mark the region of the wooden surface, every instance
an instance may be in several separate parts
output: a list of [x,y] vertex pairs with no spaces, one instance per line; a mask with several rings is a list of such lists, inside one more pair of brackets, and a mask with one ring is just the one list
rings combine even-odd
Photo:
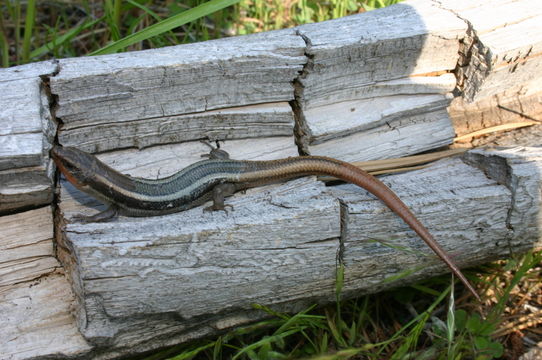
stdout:
[[56,115],[65,123],[60,138],[61,143],[82,145],[90,151],[103,151],[125,147],[144,147],[157,144],[205,139],[237,139],[293,135],[293,114],[287,102],[294,98],[292,81],[301,70],[306,58],[303,54],[305,43],[292,29],[145,51],[104,56],[60,60],[61,72],[51,79],[51,90],[58,98],[58,109]]
[[480,99],[497,94],[509,89],[523,90],[527,87],[535,87],[542,90],[536,74],[542,74],[542,59],[540,55],[542,51],[542,3],[537,0],[507,1],[494,1],[444,0],[439,2],[444,9],[451,9],[459,17],[468,21],[470,26],[469,33],[471,39],[466,42],[464,52],[466,59],[457,72],[460,79],[460,86],[469,100]]
[[[455,133],[445,111],[455,88],[464,91],[469,100],[499,93],[506,88],[534,92],[541,82],[530,74],[540,73],[537,54],[539,26],[533,26],[541,9],[540,2],[499,0],[491,3],[411,1],[380,10],[293,29],[169,48],[99,57],[60,60],[60,73],[50,79],[52,91],[58,98],[57,116],[65,122],[58,141],[67,145],[77,145],[89,151],[99,152],[129,147],[145,148],[152,145],[206,138],[225,139],[284,136],[291,131],[293,115],[298,119],[298,142],[305,153],[334,156],[349,161],[356,161],[404,156],[450,144]],[[521,42],[509,40],[527,28],[532,40],[521,37]],[[285,102],[294,100],[292,110]],[[487,11],[494,15],[488,20]]]
[[[409,283],[418,279],[444,272],[446,268],[414,233],[379,201],[353,185],[327,188],[309,177],[278,186],[254,189],[247,194],[236,195],[227,202],[234,206],[234,211],[206,213],[200,207],[182,213],[150,218],[122,218],[109,224],[89,224],[67,223],[61,234],[62,258],[76,286],[79,325],[85,337],[98,347],[113,343],[108,349],[116,354],[164,346],[208,334],[217,334],[228,328],[249,322],[266,315],[252,310],[251,303],[265,304],[282,311],[296,311],[311,303],[325,303],[333,299],[337,255],[346,267],[345,296],[359,295]],[[385,177],[386,181],[462,266],[474,265],[527,249],[542,247],[539,236],[539,204],[533,203],[532,194],[540,193],[540,170],[542,159],[539,148],[527,148],[498,152],[478,152],[468,158],[475,166],[466,165],[460,158],[441,160],[427,169]],[[69,196],[76,191],[67,187],[62,191],[60,208],[67,219],[86,206],[84,198],[76,202]],[[487,164],[487,157],[507,163],[508,178],[502,179],[503,170]],[[406,270],[418,270],[398,282],[383,281]],[[486,166],[487,176],[478,166]],[[411,250],[399,251],[394,246]]]
[[217,139],[224,140],[248,138],[268,138],[271,143],[275,137],[289,137],[293,144],[294,117],[290,106],[285,102],[281,102],[209,111],[191,114],[152,118],[126,122],[114,122],[86,127],[65,128],[59,135],[59,141],[66,146],[75,146],[85,151],[94,152],[133,147],[143,148],[155,145],[193,141],[197,139]]
[[[430,1],[410,1],[381,10],[321,23],[301,26],[297,29],[307,43],[307,53],[311,56],[303,74],[299,79],[296,94],[300,109],[301,133],[300,141],[305,151],[312,154],[328,155],[349,161],[378,159],[408,155],[451,143],[453,136],[453,129],[444,110],[451,99],[450,94],[456,85],[455,78],[451,73],[457,64],[459,43],[466,36],[467,24],[449,11],[440,8]],[[382,146],[374,149],[382,137]]]
[[542,191],[541,173],[542,147],[520,147],[496,150],[477,150],[467,153],[466,159],[471,163],[483,169],[488,176],[505,185],[510,189],[512,195],[510,211],[506,220],[507,227],[512,231],[504,246],[516,251],[521,252],[542,247],[542,239],[540,235],[540,224],[542,224],[542,213],[541,209]]
[[29,79],[34,79],[40,77],[45,77],[53,75],[59,70],[57,60],[46,60],[48,61],[36,62],[24,65],[16,66],[8,68],[0,68],[0,83],[18,80]]
[[2,324],[0,328],[1,358],[10,360],[48,357],[75,356],[87,352],[90,348],[80,334],[75,324],[73,313],[74,298],[71,288],[58,261],[54,256],[53,241],[53,215],[50,207],[43,207],[38,209],[7,216],[0,217],[0,296],[0,313],[2,317]]
[[424,137],[424,146],[434,149],[447,145],[453,138],[454,132],[445,108],[441,110],[412,116],[406,116],[389,125],[381,126],[363,131],[363,139],[356,135],[337,138],[311,147],[311,154],[342,158],[345,161],[363,161],[399,157],[410,153],[409,148],[414,154],[422,151],[419,145],[420,138]]
[[53,220],[50,207],[46,207],[13,215],[0,217],[0,227],[2,231],[0,246],[0,287],[36,279],[42,275],[54,271],[59,266],[57,261],[54,257],[53,246],[53,231],[52,224]]
[[[530,119],[537,119],[542,121],[542,90],[538,90],[534,88],[529,88],[519,92],[513,89],[469,103],[463,98],[455,98],[448,109],[457,136],[462,136],[480,130],[504,124],[510,124],[533,121]],[[469,143],[468,138],[464,142]]]
[[45,205],[52,201],[52,185],[53,169],[48,154],[52,142],[56,132],[56,126],[51,117],[49,107],[49,100],[42,81],[40,77],[54,73],[57,65],[53,62],[45,62],[35,66],[28,65],[9,69],[0,69],[0,136],[0,214],[17,210]]

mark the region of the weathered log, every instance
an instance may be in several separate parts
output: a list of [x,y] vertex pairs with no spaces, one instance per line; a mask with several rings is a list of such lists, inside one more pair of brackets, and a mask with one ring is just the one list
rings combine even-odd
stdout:
[[306,61],[304,41],[291,30],[279,31],[151,50],[98,57],[60,60],[61,72],[51,79],[51,90],[58,98],[58,109],[56,115],[65,123],[59,141],[78,145],[84,137],[83,146],[88,150],[103,151],[124,147],[139,147],[207,138],[214,139],[238,139],[252,137],[292,136],[293,114],[286,102],[294,99],[292,82]]
[[469,103],[465,99],[458,97],[453,100],[448,110],[457,136],[462,136],[473,132],[502,124],[513,123],[518,123],[528,121],[532,118],[542,120],[542,91],[537,91],[533,93],[531,91],[519,93],[513,90],[511,91],[505,91],[500,94],[488,97]]
[[459,65],[457,73],[460,88],[464,91],[466,98],[470,100],[483,98],[501,93],[512,89],[521,90],[527,87],[535,87],[542,91],[540,81],[533,75],[542,73],[542,60],[539,54],[542,50],[542,31],[540,25],[542,18],[542,4],[536,0],[510,1],[480,1],[476,2],[468,1],[444,0],[438,2],[442,8],[450,10],[469,23],[469,35],[462,50],[463,59]]
[[34,279],[54,270],[59,264],[53,256],[53,230],[52,225],[53,221],[50,207],[43,208],[13,215],[0,217],[0,227],[2,230],[0,245],[0,286],[5,286]]
[[[505,135],[501,133],[486,133],[492,129],[497,129],[503,126],[518,127],[529,127],[538,124],[542,121],[542,92],[531,87],[518,91],[513,89],[499,94],[480,99],[469,104],[464,98],[455,98],[448,109],[457,137],[455,146],[476,147],[492,142],[497,145],[511,146],[515,144],[536,146],[541,144],[540,137],[540,131],[535,127],[517,131],[513,134]],[[487,134],[482,138],[469,136],[469,134],[475,134],[480,132]]]
[[0,69],[0,137],[0,214],[26,208],[42,206],[52,201],[53,170],[48,154],[52,142],[56,132],[56,124],[51,118],[49,106],[49,100],[40,77],[52,74],[56,71],[56,64],[52,62],[45,62],[39,65],[33,66],[28,65],[10,69]]
[[450,123],[449,117],[445,109],[411,116],[406,116],[391,124],[365,130],[357,134],[330,140],[310,147],[312,155],[323,155],[340,158],[346,161],[362,161],[399,157],[407,154],[419,152],[423,149],[419,146],[420,138],[424,137],[424,147],[435,149],[447,145],[453,138],[454,133]]
[[[77,293],[79,326],[85,337],[98,348],[103,347],[117,355],[169,345],[198,337],[204,334],[217,334],[231,327],[252,321],[266,315],[251,309],[251,303],[261,303],[283,311],[293,311],[314,302],[323,303],[333,300],[336,257],[346,265],[345,296],[357,295],[408,283],[420,278],[445,271],[445,266],[432,255],[414,233],[381,203],[358,188],[348,185],[328,189],[308,178],[273,187],[251,190],[249,194],[235,196],[227,202],[235,208],[230,212],[204,213],[200,207],[182,213],[141,219],[123,218],[108,224],[87,224],[69,223],[60,231],[62,256]],[[535,147],[501,152],[478,152],[467,159],[477,167],[467,165],[458,158],[441,161],[424,170],[390,176],[384,179],[413,210],[460,265],[467,266],[497,258],[509,252],[541,247],[538,204],[528,198],[539,193],[542,153]],[[59,205],[68,220],[82,205],[69,200]],[[395,283],[382,281],[408,269],[419,270]],[[68,188],[61,193],[62,198],[76,191]],[[407,248],[412,251],[397,251],[396,246]],[[504,179],[500,173],[511,174]]]
[[153,145],[193,141],[197,139],[226,140],[232,139],[253,138],[259,139],[266,138],[280,137],[290,137],[293,144],[294,117],[290,106],[286,102],[282,102],[216,110],[184,115],[157,117],[126,122],[113,122],[85,127],[65,127],[59,135],[59,142],[66,146],[75,146],[85,151],[96,152],[130,147],[145,148]]
[[[440,2],[444,8],[453,9],[460,17],[469,21],[469,36],[462,49],[462,58],[456,72],[458,79],[458,86],[464,93],[464,98],[455,98],[449,108],[449,113],[458,136],[497,125],[524,122],[530,117],[539,119],[542,112],[541,100],[542,86],[538,78],[542,71],[542,61],[539,55],[542,48],[542,33],[540,26],[542,19],[542,4],[538,1],[488,2],[446,1]],[[489,139],[473,140],[472,145],[477,146],[497,140],[494,135]],[[521,139],[530,136],[531,130],[518,132],[524,135],[515,138],[521,143]],[[504,141],[508,145],[512,145],[513,141]]]
[[0,83],[18,80],[29,79],[34,79],[39,77],[43,77],[45,78],[51,75],[53,75],[59,70],[57,60],[49,60],[47,61],[37,62],[24,65],[16,66],[9,68],[0,68]]
[[72,312],[74,297],[69,283],[65,277],[58,261],[54,256],[53,245],[53,218],[50,206],[7,216],[0,217],[0,286],[0,311],[2,322],[0,329],[0,354],[2,359],[26,359],[38,357],[67,356],[76,356],[86,352],[90,349],[76,327]]
[[[347,161],[378,159],[408,155],[451,143],[454,133],[444,108],[449,104],[451,92],[456,85],[455,77],[450,72],[456,67],[460,42],[466,35],[467,24],[450,11],[443,10],[434,3],[425,1],[414,1],[387,8],[377,13],[373,12],[317,24],[301,26],[298,30],[308,44],[307,52],[311,59],[299,81],[296,96],[300,110],[299,116],[301,136],[300,141],[305,151],[312,154],[329,154]],[[382,138],[383,146],[374,152],[373,147]],[[333,28],[341,31],[329,31]],[[363,154],[360,159],[356,154]]]

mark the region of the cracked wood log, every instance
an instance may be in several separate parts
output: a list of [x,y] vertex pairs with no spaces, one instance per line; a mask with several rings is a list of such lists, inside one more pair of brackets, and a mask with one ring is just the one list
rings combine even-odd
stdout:
[[64,123],[58,142],[93,152],[129,147],[147,147],[152,145],[208,139],[220,139],[267,138],[289,136],[293,140],[294,117],[288,102],[294,99],[292,82],[301,70],[306,59],[303,53],[306,44],[292,29],[144,51],[104,56],[59,60],[61,71],[51,79],[51,90],[58,98],[57,116]]
[[[457,64],[460,41],[466,36],[467,24],[449,11],[441,9],[435,1],[411,1],[359,16],[349,17],[322,23],[302,26],[298,30],[307,43],[307,52],[310,57],[303,76],[299,77],[296,95],[300,109],[299,115],[301,136],[301,144],[306,152],[316,155],[327,155],[349,161],[370,160],[408,155],[451,143],[454,134],[446,110],[456,83],[453,71]],[[333,32],[335,36],[329,36],[331,28],[342,30]]]
[[[482,1],[478,2],[447,0],[441,2],[443,8],[452,9],[459,17],[469,22],[469,36],[462,47],[460,60],[456,73],[458,77],[458,87],[465,96],[455,98],[448,109],[456,134],[460,136],[476,131],[504,124],[527,126],[531,118],[541,120],[542,110],[542,83],[538,77],[542,72],[542,25],[542,3],[536,0],[514,1]],[[469,139],[465,139],[465,145],[478,146],[492,139],[475,139],[469,143]],[[520,143],[525,136],[532,136],[533,131],[526,129],[515,143]],[[491,136],[494,140],[498,141],[495,136]]]
[[53,215],[50,206],[48,206],[37,209],[0,217],[0,281],[0,312],[2,323],[0,330],[0,358],[5,359],[27,359],[45,356],[75,356],[88,352],[90,348],[79,332],[73,317],[74,297],[69,284],[58,261],[54,256],[53,239]]
[[48,155],[51,144],[56,132],[56,126],[51,117],[49,107],[49,101],[40,77],[52,74],[56,69],[54,62],[44,62],[38,65],[27,65],[19,67],[16,71],[12,69],[0,69],[0,136],[0,215],[6,213],[44,205],[50,203],[53,197],[52,189],[54,169]]
[[440,4],[443,9],[448,9],[469,23],[469,36],[462,51],[462,60],[459,64],[457,73],[460,88],[464,91],[465,97],[470,100],[483,98],[514,89],[520,92],[531,86],[542,90],[536,75],[542,73],[542,28],[540,24],[542,20],[542,4],[537,0],[507,1],[495,1],[441,0]]
[[[533,85],[520,91],[514,90],[508,90],[496,95],[486,97],[469,103],[463,98],[455,98],[448,109],[457,136],[461,138],[477,131],[490,129],[502,125],[507,125],[521,127],[531,126],[542,123],[542,91]],[[477,138],[467,137],[458,144],[469,147],[481,146],[481,142]],[[521,137],[520,137],[516,143],[521,144]],[[534,131],[531,129],[527,129],[528,133]],[[496,136],[502,136],[500,133]]]
[[[280,311],[296,311],[312,303],[325,303],[334,300],[335,269],[337,258],[345,264],[344,296],[358,295],[409,283],[418,279],[446,271],[446,267],[433,255],[409,228],[380,202],[355,186],[347,185],[328,188],[309,177],[281,185],[250,190],[246,195],[239,194],[228,200],[235,210],[227,212],[204,213],[201,207],[168,216],[144,218],[121,218],[115,222],[103,224],[64,223],[59,234],[60,255],[76,291],[78,324],[83,336],[107,358],[136,353],[222,332],[267,316],[251,307],[253,303],[264,304]],[[542,155],[540,148],[520,148],[504,151],[476,151],[468,154],[466,163],[459,158],[442,160],[423,170],[388,176],[383,179],[413,210],[462,267],[498,258],[513,252],[542,247],[539,235]],[[88,209],[88,198],[63,183],[60,209],[68,222],[72,215]],[[383,281],[406,270],[418,270],[397,282]],[[396,246],[411,250],[398,251]]]

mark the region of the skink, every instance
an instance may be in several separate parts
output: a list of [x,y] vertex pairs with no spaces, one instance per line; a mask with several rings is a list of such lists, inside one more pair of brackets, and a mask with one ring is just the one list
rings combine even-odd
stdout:
[[227,153],[219,149],[212,149],[210,159],[197,162],[168,177],[154,180],[133,177],[121,174],[89,153],[70,147],[54,146],[51,155],[59,169],[70,182],[79,189],[111,205],[109,209],[92,217],[85,218],[86,221],[107,221],[118,213],[129,216],[151,216],[183,211],[202,204],[210,199],[214,201],[212,210],[224,209],[224,198],[240,190],[260,185],[308,175],[328,175],[356,185],[370,192],[383,202],[409,225],[448,266],[478,300],[480,299],[477,293],[455,264],[428,231],[395,193],[379,180],[366,172],[346,162],[326,157],[314,156],[305,156],[266,161],[246,161],[230,159]]

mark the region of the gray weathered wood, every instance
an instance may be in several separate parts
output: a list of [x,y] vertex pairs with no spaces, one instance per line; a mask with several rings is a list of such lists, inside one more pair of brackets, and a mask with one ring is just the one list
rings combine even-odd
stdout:
[[28,79],[34,79],[38,77],[46,77],[55,74],[59,69],[57,60],[46,60],[48,61],[36,62],[24,65],[7,68],[0,68],[0,82],[4,82],[17,80]]
[[[481,72],[476,56],[467,57],[471,49],[503,47],[493,39],[505,33],[504,39],[509,39],[510,20],[521,29],[534,21],[517,10],[526,6],[503,0],[473,4],[414,0],[380,10],[322,23],[301,26],[296,29],[146,51],[92,58],[60,60],[60,73],[51,79],[53,93],[58,96],[58,115],[65,123],[59,142],[94,151],[105,151],[128,147],[145,147],[157,144],[193,140],[197,138],[236,139],[250,137],[283,136],[290,128],[291,113],[284,102],[294,99],[292,83],[297,84],[294,104],[299,122],[300,145],[305,152],[323,155],[331,147],[335,151],[326,154],[350,160],[354,154],[367,152],[366,144],[375,142],[374,133],[383,134],[394,143],[394,147],[382,146],[368,158],[386,158],[411,154],[451,143],[453,130],[442,111],[450,101],[451,92],[457,85],[454,70],[474,83],[508,82],[532,87],[540,81],[500,70],[498,78],[490,80],[500,67]],[[511,11],[498,13],[489,20],[484,20],[485,7]],[[532,74],[537,61],[526,58],[520,62],[531,64],[528,73]],[[267,112],[277,101],[282,102],[277,113]],[[436,131],[416,131],[422,128],[436,127]],[[536,18],[539,5],[533,4]],[[179,132],[187,126],[193,130]]]
[[[135,335],[143,341],[152,341],[144,346],[154,347],[179,341],[173,337],[184,328],[198,329],[192,325],[195,318],[201,318],[205,327],[212,327],[222,316],[211,316],[212,322],[205,321],[210,313],[220,313],[227,309],[249,310],[252,303],[261,303],[277,295],[276,288],[281,287],[280,296],[286,302],[309,296],[318,288],[333,289],[336,244],[339,233],[339,203],[322,193],[325,189],[321,184],[303,180],[285,185],[273,192],[261,191],[251,196],[241,197],[231,203],[235,209],[227,213],[221,212],[205,213],[201,207],[168,217],[144,218],[144,227],[151,232],[142,231],[140,219],[126,218],[111,224],[67,224],[61,245],[77,257],[70,256],[69,266],[83,304],[79,309],[86,314],[79,317],[82,332],[91,342],[100,343],[116,338],[120,346],[129,345],[123,342]],[[177,279],[177,285],[138,295],[139,301],[131,298],[134,291],[152,287],[163,279]],[[170,330],[156,333],[161,340],[156,343],[147,326],[162,325],[165,320]],[[145,319],[146,327],[137,326],[146,308],[155,315]],[[120,292],[110,292],[110,283],[103,278],[111,276]],[[302,266],[302,272],[289,272],[291,266]],[[95,261],[106,261],[96,268]],[[167,313],[174,313],[173,317],[163,317]],[[105,304],[107,315],[100,310]],[[178,320],[182,318],[193,319],[186,322]],[[125,236],[132,233],[131,240]],[[95,295],[84,296],[88,292]]]
[[0,329],[0,337],[2,345],[0,352],[2,358],[11,360],[67,358],[81,359],[81,355],[89,354],[90,347],[79,332],[75,324],[72,311],[74,296],[70,285],[61,272],[47,275],[33,281],[7,287],[0,287],[0,314],[2,314],[2,325]]
[[51,91],[58,96],[58,108],[57,115],[68,126],[86,126],[152,118],[160,118],[225,108],[293,100],[292,81],[307,59],[303,55],[304,41],[291,30],[279,31],[144,51],[96,57],[60,60],[61,72],[51,80]]
[[[385,158],[406,155],[422,151],[451,142],[453,131],[443,112],[450,100],[449,95],[456,85],[455,77],[449,73],[456,67],[460,42],[466,35],[467,24],[450,11],[444,10],[431,1],[409,1],[386,8],[379,12],[371,12],[322,23],[300,26],[298,30],[308,44],[307,52],[310,56],[310,61],[299,81],[296,95],[299,102],[302,134],[300,141],[305,151],[319,155],[330,149],[335,150],[329,155],[352,161],[356,153],[366,154],[370,147],[365,144],[375,144],[375,133],[382,135],[394,142],[393,148],[387,143],[371,155],[362,155],[362,159]],[[436,120],[436,123],[425,123],[424,127],[439,128],[429,136],[424,132],[400,131],[404,127],[417,127],[428,120]]]
[[0,186],[0,214],[10,213],[28,208],[32,208],[40,205],[52,203],[53,197],[52,184],[47,184],[45,185],[29,185],[31,186],[24,185],[7,187],[5,186]]
[[59,136],[59,142],[66,146],[75,146],[83,150],[91,152],[97,152],[129,147],[142,148],[160,144],[185,142],[200,139],[217,139],[224,140],[248,138],[264,138],[282,136],[292,137],[294,125],[294,117],[291,107],[285,102],[280,102],[208,111],[184,115],[157,117],[126,122],[112,122],[86,127],[75,126],[71,123],[65,126]]
[[8,216],[0,217],[0,227],[2,231],[0,235],[0,287],[13,284],[20,282],[32,280],[52,271],[59,266],[56,260],[53,256],[53,221],[50,207],[42,208]]
[[512,199],[509,213],[506,220],[507,227],[511,229],[512,234],[503,245],[515,252],[521,252],[542,247],[542,240],[540,227],[542,223],[542,213],[541,209],[542,199],[542,147],[519,147],[495,150],[473,150],[467,154],[467,159],[475,165],[483,169],[486,174],[493,179],[508,186],[511,192]]
[[[358,133],[330,140],[311,146],[311,154],[335,157],[347,161],[362,161],[386,158],[400,157],[406,153],[414,153],[447,145],[453,139],[454,133],[453,129],[450,125],[450,119],[445,109],[436,111],[404,117],[389,125],[381,126]],[[425,138],[422,145],[419,141],[421,137]]]
[[[38,73],[42,76],[48,75],[45,71],[52,71],[56,69],[47,62],[40,66],[32,67],[27,66],[0,71],[0,92],[2,96],[0,100],[0,213],[9,212],[22,208],[35,207],[52,202],[52,184],[53,168],[48,153],[56,132],[56,125],[51,119],[48,96],[43,88],[43,82]],[[20,79],[15,79],[17,74]]]
[[[351,100],[398,94],[443,93],[450,92],[448,78],[438,76],[455,68],[457,60],[458,40],[464,36],[468,26],[450,11],[443,10],[430,1],[408,1],[373,12],[369,12],[320,23],[304,25],[297,28],[308,44],[308,51],[314,68],[306,69],[306,76],[299,79],[304,87],[302,95],[308,106],[314,106]],[[407,79],[414,76],[422,79]]]
[[492,1],[444,0],[439,2],[443,8],[450,9],[459,17],[469,22],[471,39],[466,41],[466,46],[463,50],[466,57],[465,62],[459,69],[460,85],[468,99],[477,99],[501,93],[505,90],[515,89],[520,90],[527,86],[542,89],[536,74],[542,74],[542,60],[539,55],[542,50],[542,3],[537,0],[507,1]]
[[27,207],[33,207],[49,203],[52,199],[52,170],[47,153],[56,131],[54,124],[51,120],[48,107],[49,103],[48,99],[42,88],[43,84],[40,77],[53,74],[57,69],[56,63],[52,61],[47,61],[39,64],[33,64],[5,69],[0,69],[0,92],[2,96],[0,100],[0,213]]
[[65,277],[58,261],[54,256],[53,245],[53,216],[50,206],[7,216],[0,217],[0,286],[0,311],[2,322],[0,329],[0,358],[9,360],[50,357],[75,356],[88,351],[89,347],[78,331],[72,313],[74,298],[70,285]]
[[[506,243],[512,235],[507,227],[507,216],[511,201],[509,189],[455,158],[439,161],[426,170],[409,172],[400,175],[384,177],[386,182],[414,212],[421,222],[425,224],[438,241],[462,268],[486,262],[507,254],[510,250],[520,252],[518,247],[509,248]],[[345,231],[348,235],[344,244],[345,293],[354,295],[363,292],[372,292],[407,283],[414,278],[422,278],[427,274],[448,271],[445,266],[403,222],[386,209],[382,203],[360,196],[360,191],[351,185],[343,185],[331,191],[347,205],[348,214]],[[383,281],[407,270],[415,271],[413,276],[390,284]],[[530,232],[531,245],[538,240],[535,232]]]
[[[302,179],[277,186],[255,189],[227,200],[235,209],[228,212],[205,213],[201,207],[178,214],[146,218],[121,218],[114,223],[100,224],[67,223],[62,233],[61,256],[72,279],[78,300],[78,318],[81,331],[90,342],[112,354],[105,357],[127,354],[185,341],[247,323],[266,315],[252,310],[251,303],[260,303],[282,310],[293,311],[313,302],[324,303],[333,299],[336,255],[346,264],[345,292],[347,296],[380,290],[446,271],[445,267],[401,220],[365,191],[350,185],[329,189],[310,179]],[[537,148],[504,152],[478,152],[476,156],[493,156],[515,164],[508,169],[513,176],[507,179],[485,175],[483,171],[466,164],[458,158],[441,161],[424,170],[390,176],[383,178],[419,217],[459,264],[466,266],[495,259],[509,252],[542,247],[539,235],[537,206],[525,199],[539,192],[542,161]],[[60,209],[67,219],[85,207],[67,196],[77,190],[67,188],[62,191]],[[382,282],[387,278],[410,269],[419,270],[398,282]],[[388,244],[410,248],[414,252],[393,250]],[[510,207],[518,214],[509,218]],[[516,185],[512,178],[522,179]],[[508,224],[516,225],[511,231]]]
[[40,91],[41,81],[39,77],[0,83],[0,91],[3,95],[0,100],[0,170],[31,166],[41,165],[43,152],[42,125],[45,121],[40,113],[47,104],[42,104]]
[[[536,114],[540,89],[540,4],[536,1],[414,1],[373,12],[288,30],[149,51],[53,61],[0,70],[0,213],[51,202],[51,165],[46,153],[57,130],[49,118],[49,98],[44,87],[50,80],[64,127],[57,135],[60,143],[102,153],[99,158],[128,174],[152,178],[166,176],[195,161],[209,149],[197,139],[228,140],[223,146],[236,159],[269,159],[296,155],[292,118],[302,121],[297,129],[303,151],[355,161],[405,155],[449,144],[454,133],[445,109],[456,86],[481,102],[463,107],[462,129],[485,127],[496,103]],[[103,206],[62,181],[57,229],[59,254],[71,280],[69,284],[52,253],[52,221],[49,207],[0,218],[0,227],[12,235],[0,239],[0,317],[6,320],[0,330],[0,357],[9,359],[62,358],[112,359],[219,333],[264,317],[250,305],[258,302],[286,312],[333,300],[336,257],[346,265],[345,296],[358,295],[406,283],[447,270],[407,226],[375,199],[351,185],[329,188],[309,178],[277,186],[255,189],[227,200],[236,207],[227,213],[204,213],[200,207],[185,213],[153,218],[122,218],[113,223],[83,225],[69,222],[74,214],[91,214]],[[504,151],[477,151],[468,156],[469,166],[457,159],[443,161],[425,170],[384,178],[464,267],[517,251],[540,247],[540,178],[542,157],[539,149],[517,149]],[[419,269],[399,282],[381,281],[409,269]],[[387,244],[409,247],[414,253],[390,248]],[[498,113],[504,123],[518,116]]]
[[470,103],[463,98],[459,97],[453,100],[448,109],[457,137],[464,135],[480,130],[503,124],[524,122],[530,120],[523,115],[542,120],[542,90],[537,90],[533,88],[526,88],[521,91],[515,89],[507,90],[495,95],[482,98]]

